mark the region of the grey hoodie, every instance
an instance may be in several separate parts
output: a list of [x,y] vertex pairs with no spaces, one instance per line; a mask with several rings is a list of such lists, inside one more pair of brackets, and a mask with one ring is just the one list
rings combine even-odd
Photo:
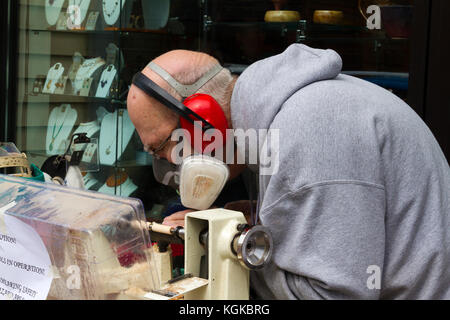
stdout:
[[251,283],[259,298],[268,299],[450,299],[450,169],[441,149],[429,129],[408,105],[387,90],[362,80],[341,74],[342,60],[333,50],[319,50],[295,43],[279,55],[254,63],[239,77],[232,95],[231,108],[233,129],[279,129],[280,145],[269,150],[279,156],[279,171],[273,175],[259,175],[259,214],[261,223],[269,228],[274,238],[274,253],[272,263],[262,271],[251,273]]

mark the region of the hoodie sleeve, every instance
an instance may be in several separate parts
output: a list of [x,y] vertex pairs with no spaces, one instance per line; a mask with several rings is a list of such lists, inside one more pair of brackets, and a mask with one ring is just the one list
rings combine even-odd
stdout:
[[260,211],[261,220],[271,231],[274,238],[274,253],[272,263],[265,269],[252,274],[252,286],[261,297],[267,299],[378,299],[383,267],[385,236],[384,218],[385,208],[385,192],[382,186],[358,181],[326,181],[306,186],[286,194],[274,203]]

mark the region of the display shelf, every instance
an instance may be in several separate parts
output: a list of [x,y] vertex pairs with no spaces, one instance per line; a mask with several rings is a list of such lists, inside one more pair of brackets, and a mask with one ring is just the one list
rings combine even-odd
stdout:
[[[171,1],[169,10],[152,9],[150,5],[158,1],[126,1],[125,7],[118,5],[120,12],[116,21],[111,24],[103,10],[104,0],[90,0],[87,16],[95,17],[83,19],[80,29],[68,29],[66,21],[69,1],[64,1],[60,10],[49,19],[48,3],[44,0],[21,0],[19,4],[17,63],[17,98],[14,102],[16,133],[19,148],[30,155],[32,162],[39,166],[48,158],[45,148],[47,135],[57,123],[63,123],[63,113],[51,124],[51,113],[68,104],[78,113],[74,129],[83,124],[98,121],[100,128],[109,123],[109,127],[98,132],[112,132],[99,138],[99,147],[106,142],[117,141],[116,149],[120,150],[109,159],[103,158],[102,173],[125,169],[140,177],[151,173],[146,166],[151,166],[151,159],[143,153],[136,130],[131,134],[130,120],[123,116],[114,120],[111,115],[127,110],[126,90],[131,83],[132,76],[159,55],[174,49],[202,51],[212,55],[234,73],[240,74],[252,63],[284,51],[291,43],[302,43],[316,48],[333,49],[342,56],[344,69],[351,70],[350,74],[386,87],[402,90],[408,87],[408,76],[394,71],[406,71],[406,58],[401,55],[409,44],[409,39],[391,39],[384,30],[373,31],[366,28],[357,8],[349,3],[335,0],[328,0],[319,4],[313,0],[289,0],[289,8],[300,12],[301,20],[290,22],[264,22],[266,10],[273,10],[273,2],[258,0],[228,0],[224,1],[196,0]],[[358,16],[351,19],[344,19],[344,25],[318,24],[313,22],[313,11],[327,8],[343,11],[346,15],[352,11]],[[89,70],[89,61],[98,58],[105,62],[105,66],[114,65],[117,71],[106,89],[98,93],[106,69],[103,65]],[[60,94],[42,93],[43,84],[50,85],[47,79],[60,86],[55,92],[64,92]],[[91,85],[90,90],[81,90],[78,81],[76,90],[71,90],[75,79],[79,75],[85,86]],[[53,67],[60,64],[65,68],[61,77]],[[139,184],[139,191],[143,191],[145,185],[151,178]],[[83,96],[69,94],[73,92],[82,92]],[[159,191],[150,189],[149,195]],[[68,82],[64,82],[71,71]],[[96,96],[112,95],[105,98]]]
[[[144,162],[140,162],[135,160],[120,160],[115,163],[110,165],[102,164],[100,163],[101,168],[102,167],[122,169],[131,168],[147,167],[152,165],[151,161]],[[53,155],[47,154],[46,150],[29,150],[26,155],[30,158],[39,158],[39,162],[42,162],[52,156]]]
[[23,101],[18,101],[25,103],[48,103],[50,98],[52,103],[76,103],[81,104],[85,103],[104,104],[115,106],[119,108],[126,108],[127,103],[126,100],[122,100],[111,98],[105,98],[89,96],[81,96],[62,94],[47,94],[43,93],[35,94],[30,93],[25,95]]
[[214,28],[256,28],[263,31],[279,31],[282,36],[289,32],[293,32],[297,33],[297,42],[316,41],[347,41],[358,42],[372,41],[395,42],[401,42],[408,41],[408,38],[391,38],[386,35],[384,31],[375,31],[369,30],[365,27],[348,25],[342,25],[320,24],[311,22],[306,20],[302,20],[294,22],[266,22],[262,21],[256,22],[220,22],[214,21],[210,18],[206,16],[204,23],[204,31],[207,32]]
[[72,29],[63,30],[51,29],[40,29],[36,28],[30,29],[25,28],[20,31],[37,32],[50,32],[54,34],[76,35],[85,36],[122,36],[126,37],[130,36],[134,34],[149,34],[165,36],[172,35],[176,35],[170,33],[167,29],[153,30],[142,29],[122,28],[114,28],[99,30]]

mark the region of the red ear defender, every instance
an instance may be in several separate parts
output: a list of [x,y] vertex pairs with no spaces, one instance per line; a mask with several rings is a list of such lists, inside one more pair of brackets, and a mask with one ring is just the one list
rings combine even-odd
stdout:
[[[223,141],[222,148],[226,143],[226,129],[228,129],[228,124],[224,112],[216,100],[212,96],[204,94],[194,94],[183,101],[184,105],[204,119],[216,129],[221,132]],[[191,136],[191,144],[194,149],[194,124],[190,122],[182,117],[180,117],[180,124],[182,128],[188,130]],[[202,141],[202,150],[194,150],[203,153],[206,147],[214,141],[215,137],[207,134],[203,134]],[[195,121],[200,121],[192,116],[189,117]],[[201,131],[196,128],[197,134]],[[207,139],[211,139],[213,141],[204,141]]]

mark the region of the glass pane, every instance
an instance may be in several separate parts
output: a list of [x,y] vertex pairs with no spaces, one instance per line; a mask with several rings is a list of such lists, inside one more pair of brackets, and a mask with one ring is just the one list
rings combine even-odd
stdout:
[[18,96],[16,110],[16,145],[20,151],[26,153],[29,161],[39,167],[52,156],[64,154],[74,133],[84,133],[95,141],[86,151],[85,159],[98,163],[99,169],[83,173],[87,189],[140,198],[150,215],[179,198],[172,188],[158,184],[153,176],[152,159],[144,150],[141,142],[127,114],[126,105],[127,92],[133,75],[157,56],[174,49],[200,50],[211,54],[235,73],[240,73],[253,62],[283,52],[291,43],[303,43],[312,47],[336,50],[343,58],[343,72],[360,77],[389,89],[402,98],[407,97],[409,76],[410,26],[413,7],[411,0],[244,0],[161,0],[143,1],[121,0],[20,0],[19,48],[17,53],[18,75]]
[[363,78],[391,90],[404,99],[407,95],[409,74],[410,31],[413,7],[412,0],[354,0],[350,1],[328,0],[274,0],[270,1],[256,0],[237,1],[233,0],[219,0],[217,1],[206,1],[202,49],[218,57],[236,72],[244,70],[246,66],[256,61],[279,53],[292,43],[303,43],[314,48],[333,49],[340,54],[344,61],[343,72]]
[[155,205],[159,208],[167,199],[176,195],[175,190],[164,188],[154,180],[151,167],[152,159],[144,150],[126,109],[127,92],[133,75],[146,66],[148,62],[167,51],[180,48],[194,50],[199,49],[200,9],[196,0],[179,1],[83,0],[20,0],[19,15],[19,46],[17,54],[18,72],[17,76],[18,90],[16,129],[16,143],[19,150],[27,155],[28,161],[40,168],[51,159],[66,152],[74,134],[85,134],[92,142],[83,147],[83,178],[86,189],[124,196],[135,196],[141,198],[149,212]]

